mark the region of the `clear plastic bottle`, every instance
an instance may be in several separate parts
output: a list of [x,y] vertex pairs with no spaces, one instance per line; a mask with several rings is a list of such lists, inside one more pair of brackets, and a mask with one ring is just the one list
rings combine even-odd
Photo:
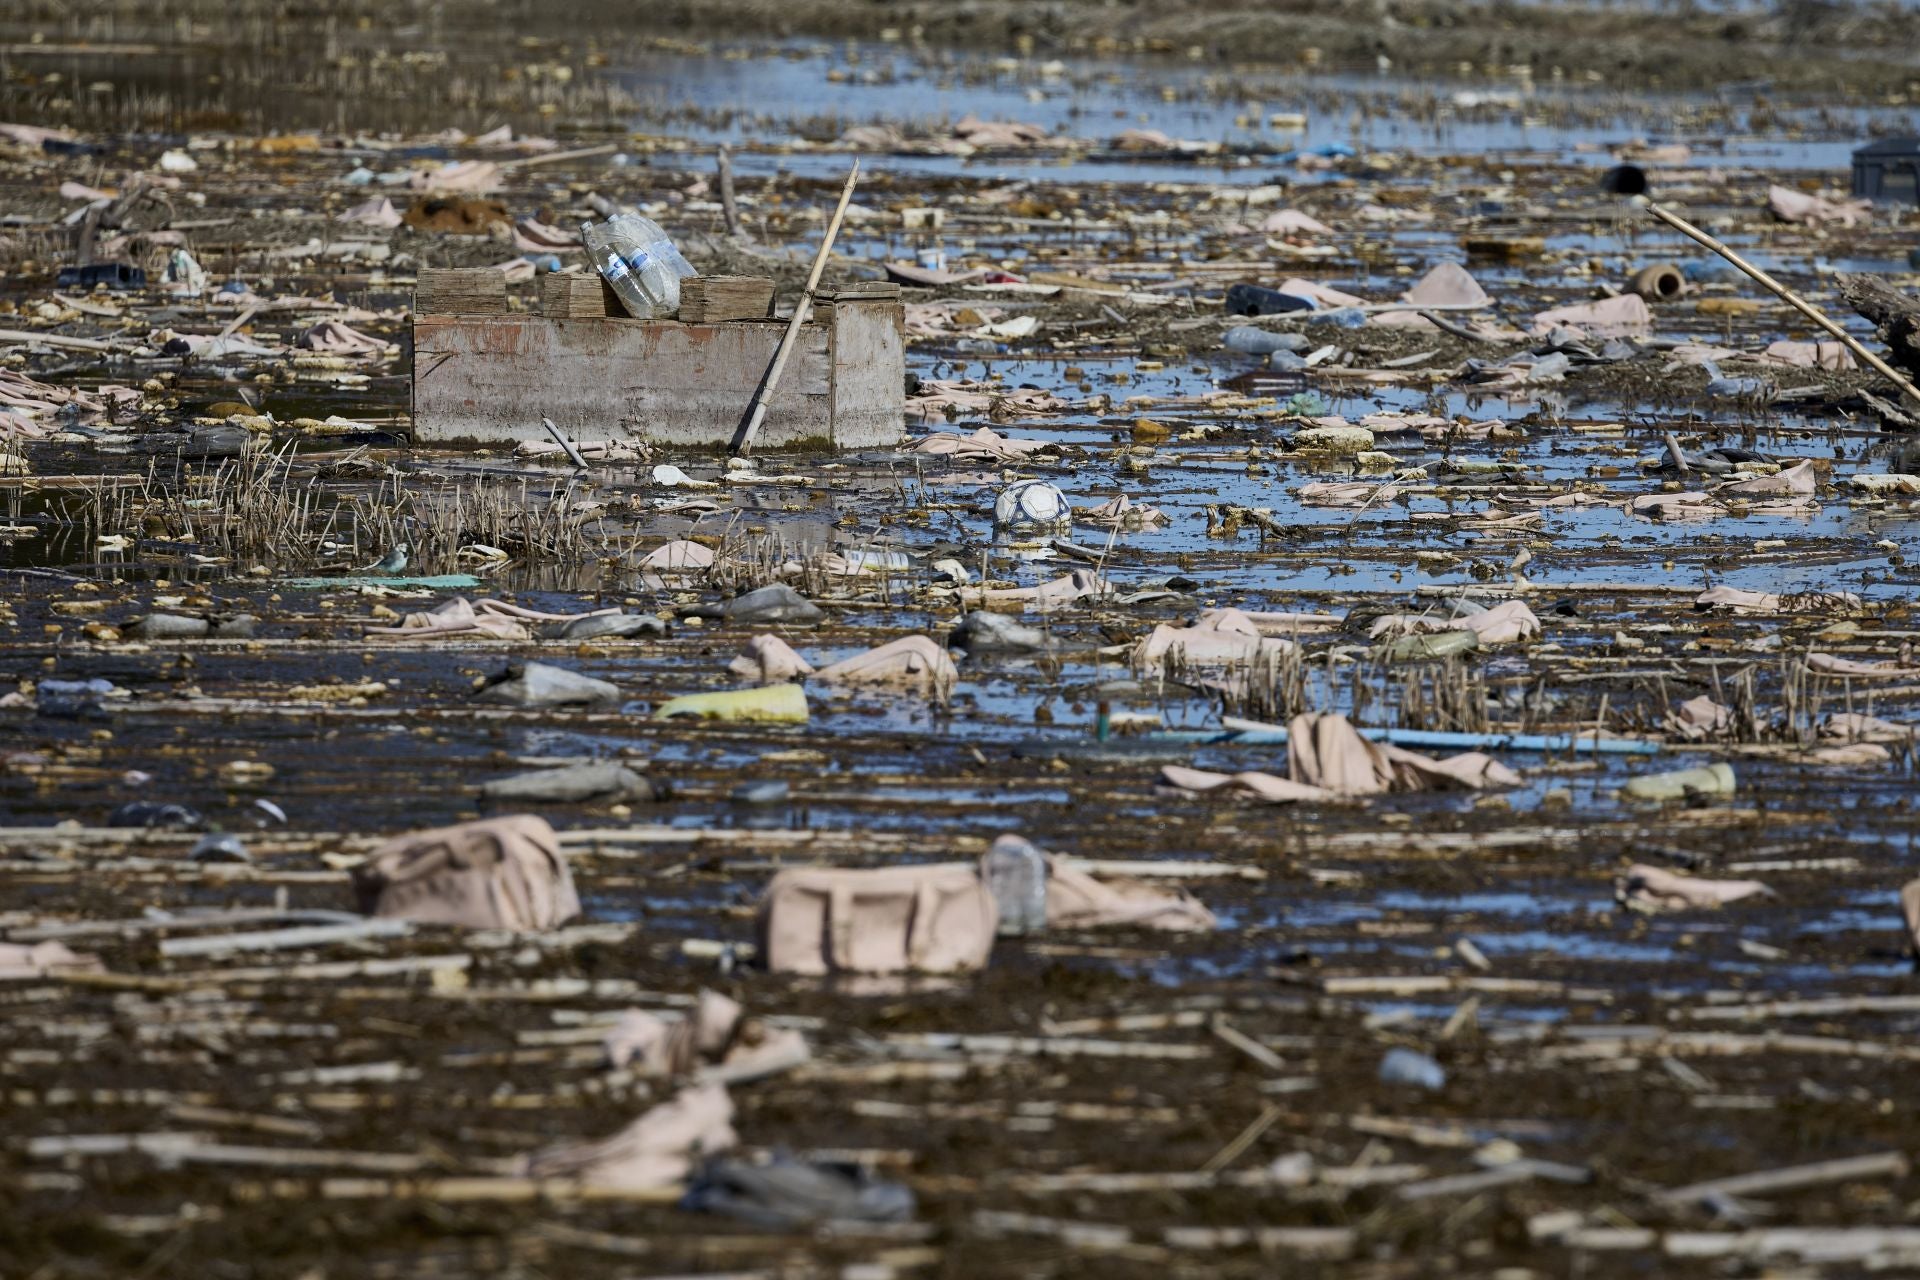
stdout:
[[996,839],[982,861],[981,874],[998,907],[998,934],[1014,936],[1036,934],[1045,931],[1048,869],[1045,853],[1022,837],[1004,833]]
[[602,277],[615,292],[630,315],[645,319],[652,315],[652,304],[633,277],[624,257],[615,245],[607,223],[598,224],[582,223],[582,240],[589,258]]
[[584,229],[584,238],[597,267],[619,294],[631,314],[638,318],[663,318],[672,316],[679,309],[680,279],[697,273],[658,224],[638,214],[623,213]]

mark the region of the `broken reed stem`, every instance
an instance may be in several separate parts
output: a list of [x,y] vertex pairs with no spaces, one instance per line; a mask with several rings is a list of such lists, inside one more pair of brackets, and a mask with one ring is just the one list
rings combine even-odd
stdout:
[[1748,262],[1719,240],[1652,201],[1648,201],[1645,206],[1650,215],[1715,253],[1755,281],[1771,291],[1815,323],[1889,380],[1913,401],[1920,402],[1920,390],[1857,339],[1811,304],[1761,269]]

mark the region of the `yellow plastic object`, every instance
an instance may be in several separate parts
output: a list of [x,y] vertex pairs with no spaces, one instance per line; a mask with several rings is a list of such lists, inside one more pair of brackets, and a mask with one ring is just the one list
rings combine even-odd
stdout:
[[804,690],[798,684],[784,683],[764,687],[688,695],[669,700],[656,710],[656,719],[686,716],[727,721],[805,723],[810,716]]

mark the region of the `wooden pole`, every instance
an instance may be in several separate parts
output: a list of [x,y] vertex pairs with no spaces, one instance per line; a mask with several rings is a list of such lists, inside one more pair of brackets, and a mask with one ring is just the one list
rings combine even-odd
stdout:
[[1652,216],[1715,253],[1748,276],[1777,295],[1846,346],[1864,362],[1890,380],[1913,401],[1920,403],[1920,390],[1883,360],[1815,307],[1759,268],[1748,262],[1719,240],[1654,202],[1647,201],[1645,207]]
[[835,211],[828,224],[805,286],[764,381],[756,393],[750,414],[732,450],[736,456],[745,456],[750,452],[754,439],[764,420],[771,397],[777,386],[804,323],[809,315],[812,301],[858,179],[860,163],[856,160],[848,176]]
[[717,158],[717,179],[726,232],[729,237],[738,238],[742,232],[737,206],[729,148],[723,145],[719,148]]

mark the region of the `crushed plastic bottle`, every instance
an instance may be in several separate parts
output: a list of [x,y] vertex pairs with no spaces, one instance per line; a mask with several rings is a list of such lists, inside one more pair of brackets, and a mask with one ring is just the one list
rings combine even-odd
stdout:
[[583,223],[582,235],[589,257],[633,317],[643,319],[672,317],[680,307],[680,279],[697,273],[658,224],[640,215],[623,213],[598,224]]
[[1381,1062],[1378,1074],[1383,1084],[1411,1086],[1436,1091],[1445,1088],[1447,1075],[1444,1069],[1428,1055],[1409,1049],[1397,1047],[1389,1050]]
[[1357,307],[1347,306],[1324,311],[1318,311],[1307,314],[1304,318],[1308,323],[1315,324],[1327,323],[1347,328],[1361,328],[1367,324],[1367,313]]
[[1016,835],[1004,834],[996,838],[982,861],[982,876],[998,907],[998,933],[1004,936],[1018,936],[1044,932],[1046,925],[1047,899],[1047,866],[1044,853],[1030,842]]
[[1248,325],[1229,328],[1223,336],[1222,343],[1226,349],[1249,354],[1266,355],[1279,351],[1304,352],[1310,348],[1311,342],[1305,335],[1291,332],[1275,332]]

